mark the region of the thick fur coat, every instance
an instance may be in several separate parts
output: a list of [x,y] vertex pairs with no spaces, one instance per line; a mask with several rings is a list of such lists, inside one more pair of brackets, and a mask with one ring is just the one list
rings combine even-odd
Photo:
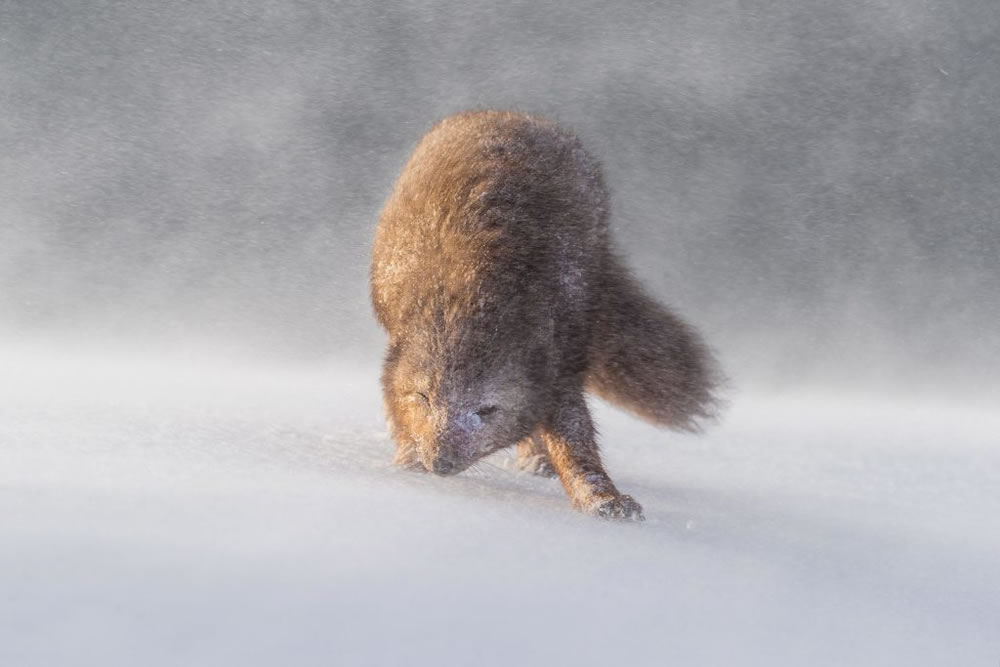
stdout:
[[575,508],[604,517],[642,519],[641,505],[617,489],[602,466],[584,391],[590,391],[657,424],[688,431],[713,414],[719,371],[695,330],[644,293],[612,251],[608,231],[608,194],[598,165],[573,134],[542,118],[512,112],[480,111],[453,115],[437,123],[420,141],[386,202],[376,231],[371,270],[371,295],[377,319],[390,335],[382,378],[386,410],[397,446],[396,463],[445,475],[455,474],[494,451],[517,444],[520,466],[537,473],[558,475]]

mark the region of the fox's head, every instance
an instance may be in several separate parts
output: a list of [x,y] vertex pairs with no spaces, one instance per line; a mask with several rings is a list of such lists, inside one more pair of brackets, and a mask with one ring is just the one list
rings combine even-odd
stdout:
[[543,389],[536,370],[519,350],[512,354],[499,355],[494,351],[474,345],[463,345],[462,341],[447,343],[430,340],[428,336],[414,335],[405,341],[391,344],[385,362],[382,378],[385,406],[394,438],[406,449],[414,452],[416,458],[426,469],[439,475],[456,475],[481,458],[528,436],[537,424],[536,406],[541,405],[540,394]]

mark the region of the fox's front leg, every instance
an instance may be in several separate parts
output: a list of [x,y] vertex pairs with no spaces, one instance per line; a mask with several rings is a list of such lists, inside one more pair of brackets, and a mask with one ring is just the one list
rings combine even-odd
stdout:
[[642,508],[632,497],[619,492],[602,466],[595,437],[595,431],[581,389],[566,393],[543,425],[540,433],[550,460],[567,492],[574,507],[584,512],[606,518],[644,520]]
[[394,464],[409,470],[420,471],[426,471],[425,467],[418,457],[415,445],[397,441],[396,450],[393,460]]
[[390,415],[388,419],[389,430],[396,444],[396,450],[393,459],[393,464],[404,468],[408,470],[419,471],[426,471],[425,467],[419,458],[416,443],[410,440],[400,437],[396,430],[394,423]]
[[418,455],[416,443],[401,436],[397,430],[390,406],[389,399],[384,399],[384,407],[387,423],[389,433],[396,445],[396,448],[392,463],[408,470],[419,471],[427,471],[420,459]]

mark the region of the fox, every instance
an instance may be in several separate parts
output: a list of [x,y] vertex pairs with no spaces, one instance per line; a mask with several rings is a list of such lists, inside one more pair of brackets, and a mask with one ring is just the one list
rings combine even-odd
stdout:
[[594,394],[654,424],[681,431],[696,431],[719,415],[718,391],[724,378],[715,357],[696,329],[644,291],[615,251],[609,233],[609,195],[600,166],[571,131],[543,117],[513,111],[481,110],[456,113],[437,122],[418,142],[382,208],[375,231],[370,274],[371,299],[376,318],[389,337],[380,376],[384,405],[398,465],[443,476],[455,475],[500,449],[516,446],[516,468],[539,475],[558,477],[575,509],[603,518],[642,521],[643,509],[634,498],[619,491],[604,468],[586,394]]

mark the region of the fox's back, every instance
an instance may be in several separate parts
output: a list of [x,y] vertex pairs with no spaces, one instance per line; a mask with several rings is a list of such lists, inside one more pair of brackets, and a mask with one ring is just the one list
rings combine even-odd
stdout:
[[520,301],[544,299],[550,306],[582,311],[588,308],[597,285],[607,242],[607,194],[597,163],[584,151],[576,137],[547,120],[510,112],[468,112],[443,119],[419,142],[384,207],[376,234],[372,266],[372,297],[380,322],[390,330],[425,305],[462,307],[461,302],[502,300],[510,308]]

